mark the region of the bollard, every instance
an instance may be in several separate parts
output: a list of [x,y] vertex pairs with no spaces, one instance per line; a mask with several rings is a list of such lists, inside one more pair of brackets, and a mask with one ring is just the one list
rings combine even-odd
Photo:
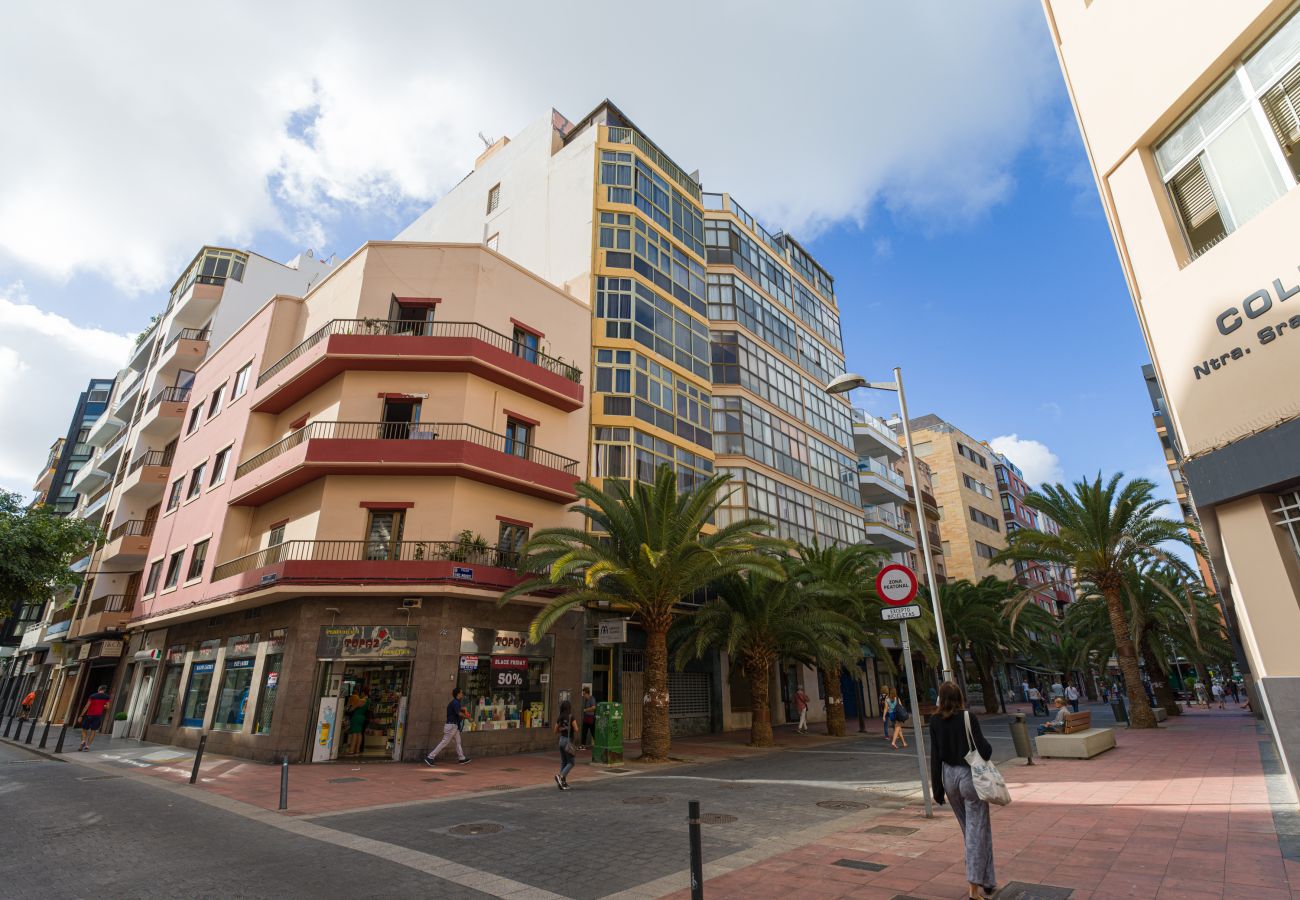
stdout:
[[279,808],[281,810],[287,810],[288,800],[288,786],[289,764],[288,755],[282,757]]
[[1032,744],[1026,723],[1025,713],[1011,713],[1012,719],[1009,724],[1009,728],[1017,756],[1024,757],[1027,761],[1027,765],[1034,765],[1032,755]]
[[195,784],[198,778],[201,762],[205,747],[207,735],[201,734],[189,782],[191,784]]
[[65,721],[62,725],[55,747],[54,753],[59,754],[64,753],[64,745],[66,734],[69,726],[66,715],[65,717]]
[[698,801],[688,801],[688,823],[690,846],[690,866],[691,896],[692,900],[702,900],[703,895],[702,855],[700,825],[700,805]]
[[45,749],[46,747],[51,725],[50,721],[47,717],[38,745],[39,749]]
[[21,736],[21,719],[15,716],[11,716],[5,729],[4,736],[6,739],[10,739],[10,734],[13,729],[15,722],[19,723],[18,732],[19,730],[19,739]]
[[28,745],[32,744],[36,726],[36,718],[34,715],[30,720],[30,724],[27,735],[24,743]]

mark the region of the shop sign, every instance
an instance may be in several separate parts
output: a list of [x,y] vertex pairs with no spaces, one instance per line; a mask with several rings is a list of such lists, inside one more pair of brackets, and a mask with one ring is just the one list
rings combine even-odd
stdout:
[[215,659],[220,643],[220,639],[212,639],[200,643],[194,655],[194,660],[200,660]]
[[597,643],[601,645],[610,645],[623,643],[627,642],[627,620],[619,618],[603,619],[599,622],[598,629]]
[[462,638],[460,652],[464,654],[487,655],[505,654],[532,657],[553,657],[554,635],[544,635],[540,641],[535,643],[530,642],[527,632],[499,631],[488,628],[462,628]]
[[214,671],[215,667],[215,662],[205,662],[193,665],[192,670],[192,674],[210,673]]
[[492,684],[498,688],[515,688],[522,689],[527,687],[528,658],[519,656],[492,656],[491,660],[492,674]]
[[249,656],[254,655],[258,635],[256,633],[234,636],[228,639],[227,644],[227,657],[236,656]]
[[283,653],[286,644],[287,630],[283,628],[271,630],[266,641],[268,654],[272,654]]
[[183,664],[185,656],[185,649],[184,645],[173,645],[168,649],[166,659],[168,664]]
[[124,642],[120,640],[105,640],[98,643],[99,651],[99,656],[112,657],[119,657],[121,656],[125,646]]
[[77,657],[78,660],[84,660],[90,658],[91,644],[87,643],[81,645],[78,652]]
[[226,668],[231,670],[244,669],[252,669],[256,661],[251,658],[243,658],[239,659],[229,660],[226,664]]
[[318,645],[318,657],[325,659],[375,658],[380,659],[409,659],[416,655],[418,627],[412,626],[322,626]]
[[459,670],[467,672],[472,672],[477,671],[479,660],[478,655],[461,655],[459,662]]

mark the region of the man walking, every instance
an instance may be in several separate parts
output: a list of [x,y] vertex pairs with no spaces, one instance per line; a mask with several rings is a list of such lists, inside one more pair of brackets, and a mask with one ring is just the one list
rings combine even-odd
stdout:
[[104,713],[110,702],[110,698],[108,686],[102,684],[97,691],[88,698],[81,714],[81,725],[82,741],[78,751],[90,751],[95,737],[102,725]]
[[1045,711],[1039,711],[1042,707],[1042,700],[1041,695],[1036,685],[1029,688],[1029,698],[1032,705],[1033,715],[1046,715]]
[[582,723],[580,740],[577,749],[582,750],[586,748],[589,736],[594,738],[594,728],[596,721],[596,703],[590,686],[584,686],[581,693],[582,709]]
[[1226,709],[1225,698],[1225,691],[1221,682],[1215,681],[1212,686],[1212,692],[1215,700],[1218,704],[1218,708],[1222,709]]
[[452,693],[452,698],[447,707],[442,741],[424,758],[425,764],[431,767],[435,766],[438,754],[453,741],[459,764],[463,765],[469,763],[470,759],[465,756],[462,746],[460,732],[463,720],[469,718],[468,712],[463,708],[461,700],[463,693],[460,688],[455,688]]
[[1080,694],[1078,689],[1073,682],[1066,687],[1065,693],[1065,697],[1069,703],[1072,711],[1077,713],[1079,709]]
[[797,733],[808,734],[807,721],[807,712],[810,700],[800,685],[796,691],[793,698],[796,709],[799,715],[799,720]]

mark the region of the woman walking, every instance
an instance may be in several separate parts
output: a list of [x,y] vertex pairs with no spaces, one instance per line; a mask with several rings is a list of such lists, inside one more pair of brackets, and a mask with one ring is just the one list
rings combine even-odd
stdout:
[[898,750],[898,743],[901,739],[903,749],[908,747],[904,734],[903,723],[908,716],[903,710],[902,704],[894,687],[889,687],[887,695],[885,719],[887,729],[891,735],[891,747]]
[[[930,718],[932,787],[936,803],[942,805],[947,799],[963,833],[969,898],[991,898],[996,887],[988,802],[979,798],[972,780],[971,768],[964,757],[975,748],[986,761],[992,758],[992,748],[982,734],[977,717],[966,710],[961,688],[953,682],[943,682],[938,691],[938,712]],[[967,721],[975,747],[971,748],[967,733]]]
[[561,703],[559,715],[555,724],[555,730],[559,736],[558,748],[560,753],[561,767],[558,773],[554,776],[558,788],[562,791],[568,791],[570,787],[567,783],[567,775],[574,766],[576,758],[576,745],[574,737],[577,727],[577,723],[572,711],[572,706],[570,700],[566,700]]

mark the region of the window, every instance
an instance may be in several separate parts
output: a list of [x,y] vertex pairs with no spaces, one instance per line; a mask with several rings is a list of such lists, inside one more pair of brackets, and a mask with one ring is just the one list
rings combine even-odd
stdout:
[[167,512],[175,509],[179,504],[181,499],[184,483],[183,477],[172,482],[169,492],[166,508]]
[[976,452],[962,443],[958,442],[957,447],[959,455],[978,465],[982,468],[988,469],[987,459],[984,456]]
[[1300,13],[1291,17],[1250,57],[1234,65],[1229,75],[1155,148],[1155,159],[1194,259],[1251,219],[1295,185],[1300,176],[1300,58]]
[[1277,525],[1288,533],[1294,550],[1300,557],[1300,491],[1294,491],[1277,496],[1278,505],[1273,512],[1278,518]]
[[993,499],[993,493],[990,487],[966,474],[962,473],[962,479],[963,483],[966,488],[977,493],[986,498]]
[[975,551],[978,556],[985,559],[991,559],[998,554],[997,549],[976,540],[975,545]]
[[513,351],[514,355],[533,363],[538,362],[538,355],[540,339],[538,335],[520,327],[516,326],[513,331]]
[[246,393],[248,381],[250,376],[252,363],[248,363],[239,369],[236,374],[233,388],[231,394],[231,400],[236,399]]
[[253,729],[254,734],[269,734],[277,696],[281,670],[283,662],[283,650],[286,638],[285,629],[277,629],[271,632],[262,669],[262,683],[258,698],[257,709]]
[[225,382],[216,389],[212,395],[208,406],[207,417],[209,420],[221,411],[222,405],[227,384]]
[[218,452],[214,458],[212,475],[209,482],[209,486],[215,485],[221,482],[224,478],[233,444]]
[[191,410],[186,432],[187,436],[193,433],[198,429],[203,413],[203,407],[200,403]]
[[87,398],[87,403],[105,403],[109,398],[109,391],[101,389],[89,391]]
[[210,661],[192,664],[184,700],[181,727],[202,728],[205,721],[215,666],[215,662]]
[[487,200],[486,214],[490,215],[498,209],[500,201],[501,186],[499,182],[488,191]]
[[501,561],[503,565],[513,566],[517,565],[524,545],[528,540],[530,528],[522,524],[502,521],[499,527],[498,548],[502,557]]
[[231,637],[227,641],[227,649],[217,699],[217,705],[212,724],[213,730],[238,731],[243,730],[253,677],[257,642],[255,633]]
[[168,560],[164,589],[171,589],[176,587],[179,580],[179,576],[181,568],[184,551],[180,550],[172,553]]
[[151,563],[143,594],[146,597],[154,594],[157,590],[162,572],[163,564],[163,560],[156,560]]
[[168,660],[178,660],[167,665],[163,674],[159,700],[153,723],[157,725],[172,725],[179,700],[180,682],[184,666],[179,660],[183,660],[184,653],[183,648],[175,647],[169,651]]
[[997,519],[971,506],[969,510],[971,520],[986,527],[996,531],[1001,531],[1000,524]]
[[505,453],[527,458],[529,454],[533,429],[532,425],[513,418],[507,418],[505,437]]
[[404,520],[403,510],[371,510],[369,516],[369,521],[367,526],[365,556],[366,560],[394,560],[400,558],[401,542]]
[[194,544],[191,553],[190,562],[186,577],[187,581],[202,577],[209,541],[204,539]]
[[187,500],[197,497],[201,491],[205,472],[207,464],[205,461],[193,469],[191,474],[190,481],[186,495]]
[[486,239],[485,245],[489,250],[497,251],[499,246],[499,232],[493,234]]
[[285,524],[280,524],[273,527],[268,531],[267,544],[268,548],[282,544],[284,540],[285,528]]
[[396,324],[392,329],[393,333],[420,336],[432,335],[432,329],[427,326],[435,320],[437,304],[429,300],[419,301],[413,298],[403,300],[393,296],[389,316]]

